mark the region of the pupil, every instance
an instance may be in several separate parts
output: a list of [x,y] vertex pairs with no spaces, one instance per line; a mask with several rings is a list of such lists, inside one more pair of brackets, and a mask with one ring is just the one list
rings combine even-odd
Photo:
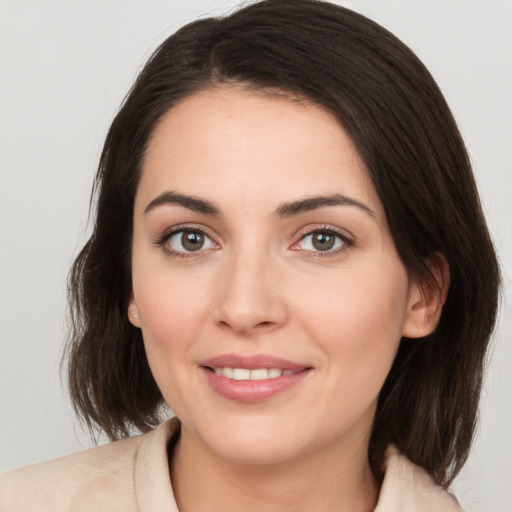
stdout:
[[204,237],[201,233],[195,232],[184,232],[182,236],[182,240],[181,241],[184,248],[189,251],[196,251],[202,248],[204,241]]
[[316,250],[325,251],[330,249],[334,246],[335,238],[332,234],[326,233],[318,233],[313,236],[313,244]]

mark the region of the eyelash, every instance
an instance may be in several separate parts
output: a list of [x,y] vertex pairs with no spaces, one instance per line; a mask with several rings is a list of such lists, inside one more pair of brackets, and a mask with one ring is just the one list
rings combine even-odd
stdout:
[[[300,239],[291,246],[292,250],[304,252],[308,257],[315,258],[333,257],[346,251],[355,245],[355,241],[344,233],[329,226],[322,226],[320,227],[315,227],[299,233]],[[182,225],[175,226],[163,232],[162,234],[154,243],[158,246],[169,256],[184,259],[198,257],[204,254],[205,249],[199,249],[197,252],[193,251],[178,251],[170,248],[167,243],[174,235],[185,232],[199,233],[216,245],[218,245],[204,228],[193,225]],[[315,233],[322,233],[331,235],[341,240],[342,246],[334,250],[316,251],[294,248],[308,237]]]
[[160,237],[154,242],[157,246],[161,247],[165,254],[171,257],[180,258],[184,259],[198,257],[204,254],[205,249],[200,249],[197,251],[180,251],[174,250],[167,245],[167,243],[174,235],[185,232],[197,233],[201,234],[206,238],[210,240],[213,244],[218,245],[204,228],[193,225],[182,225],[178,226],[175,226],[164,231]]
[[311,235],[315,233],[321,233],[331,235],[340,239],[342,243],[341,247],[333,250],[319,251],[314,251],[304,250],[299,248],[294,250],[305,252],[309,258],[320,258],[331,257],[339,255],[355,245],[355,241],[345,233],[330,226],[322,226],[320,227],[316,227],[300,232],[300,237],[299,241],[294,243],[292,247],[297,245]]

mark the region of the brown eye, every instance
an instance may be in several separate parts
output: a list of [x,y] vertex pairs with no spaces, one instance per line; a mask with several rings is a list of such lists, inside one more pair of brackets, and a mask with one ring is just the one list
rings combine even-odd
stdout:
[[197,252],[202,250],[211,249],[217,247],[214,243],[206,234],[199,230],[193,230],[190,229],[186,230],[181,230],[176,232],[169,237],[166,244],[169,250],[176,253],[186,253]]
[[336,250],[341,249],[352,244],[349,240],[340,234],[333,231],[323,230],[316,230],[318,231],[313,231],[303,237],[296,246],[302,250],[312,252],[336,252]]
[[318,232],[312,234],[312,244],[316,250],[321,251],[326,251],[331,249],[335,246],[336,238],[333,234],[325,232]]
[[196,251],[202,248],[204,244],[204,237],[203,233],[186,231],[182,233],[181,239],[181,243],[184,249],[188,251]]

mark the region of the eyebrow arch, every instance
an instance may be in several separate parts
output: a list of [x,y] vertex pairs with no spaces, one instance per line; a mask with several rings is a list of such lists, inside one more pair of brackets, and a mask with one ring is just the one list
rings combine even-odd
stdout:
[[376,216],[376,213],[363,203],[344,195],[338,194],[331,194],[333,195],[318,196],[314,196],[291,202],[285,203],[278,207],[274,213],[275,216],[279,218],[283,218],[311,211],[319,208],[331,206],[350,206],[358,208],[372,217]]
[[179,205],[198,213],[221,217],[221,212],[219,208],[209,201],[192,196],[180,194],[173,191],[166,191],[151,201],[145,208],[144,213],[145,214],[160,206],[170,204]]

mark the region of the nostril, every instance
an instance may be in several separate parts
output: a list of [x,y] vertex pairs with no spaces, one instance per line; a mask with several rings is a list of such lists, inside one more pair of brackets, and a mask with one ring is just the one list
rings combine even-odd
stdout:
[[251,304],[247,298],[245,303],[241,298],[238,302],[225,300],[219,302],[213,313],[215,322],[217,326],[225,330],[229,330],[246,335],[257,332],[268,331],[276,327],[283,325],[287,320],[286,309],[283,304],[271,302],[264,302],[253,296]]

